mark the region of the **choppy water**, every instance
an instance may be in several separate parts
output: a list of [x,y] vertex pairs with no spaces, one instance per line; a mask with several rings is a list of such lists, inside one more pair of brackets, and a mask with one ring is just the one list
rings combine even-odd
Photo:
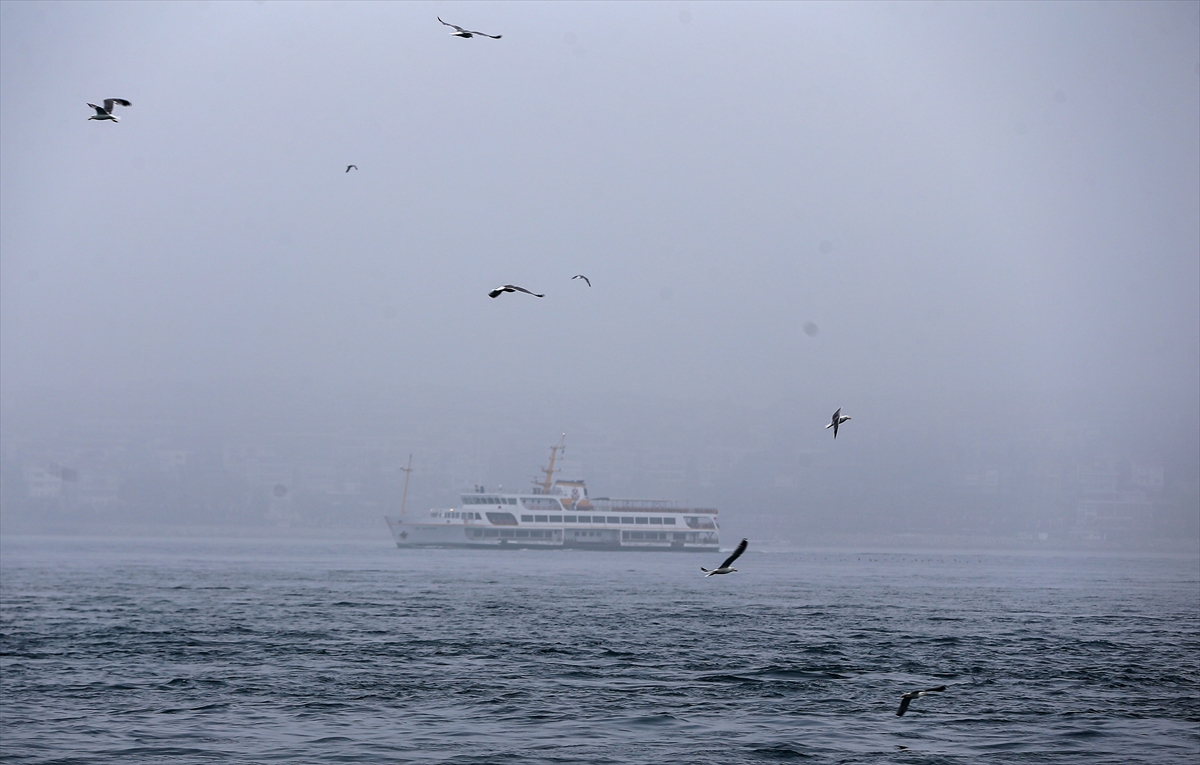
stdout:
[[[749,552],[739,562],[740,574],[704,579],[697,567],[713,556],[556,551],[399,551],[389,544],[9,538],[0,545],[0,756],[13,763],[408,762],[487,763],[973,763],[978,762],[1195,763],[1200,752],[1200,569],[1195,558],[961,553]],[[946,693],[917,700],[904,718],[894,715],[900,692],[943,684]]]

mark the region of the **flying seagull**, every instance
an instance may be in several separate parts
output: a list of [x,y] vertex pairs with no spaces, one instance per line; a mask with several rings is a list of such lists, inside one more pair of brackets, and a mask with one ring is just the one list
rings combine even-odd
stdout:
[[509,284],[494,289],[488,293],[490,298],[496,298],[501,294],[507,292],[522,292],[540,298],[545,296],[542,294],[534,293],[522,287]]
[[459,26],[445,22],[438,17],[439,22],[446,26],[453,27],[455,31],[449,34],[466,39],[471,38],[476,35],[487,37],[493,39],[501,39],[502,35],[492,35],[476,31],[467,30]]
[[836,439],[838,431],[839,425],[851,419],[851,417],[841,415],[841,408],[837,409],[831,418],[831,422],[824,427],[827,429],[831,427],[834,429],[834,438]]
[[713,575],[726,574],[738,571],[730,567],[733,562],[744,553],[748,545],[748,540],[743,538],[735,550],[718,568],[710,570],[701,567],[702,572],[705,572],[707,578]]
[[583,279],[587,284],[590,288],[592,286],[589,278],[584,275],[580,274],[572,277],[572,280],[577,279]]
[[128,100],[115,98],[110,98],[103,101],[103,107],[88,103],[87,105],[96,110],[96,114],[87,119],[91,120],[119,122],[119,118],[111,114],[115,105],[119,105],[127,107],[132,106]]
[[356,170],[358,169],[356,165],[352,164],[348,165],[345,172],[348,173],[352,169]]
[[896,713],[897,716],[903,716],[907,710],[912,700],[931,693],[941,692],[946,690],[946,686],[940,686],[930,689],[906,693],[902,695],[900,705]]

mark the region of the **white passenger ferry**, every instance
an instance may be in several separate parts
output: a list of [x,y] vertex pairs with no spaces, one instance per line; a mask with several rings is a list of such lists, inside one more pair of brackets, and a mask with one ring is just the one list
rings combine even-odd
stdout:
[[399,547],[571,548],[609,550],[719,551],[719,540],[716,508],[688,508],[682,503],[666,500],[590,498],[583,480],[554,480],[555,463],[565,444],[553,445],[544,480],[527,493],[488,493],[481,486],[471,493],[463,493],[459,508],[431,509],[424,518],[405,517],[403,507],[400,516],[385,518]]

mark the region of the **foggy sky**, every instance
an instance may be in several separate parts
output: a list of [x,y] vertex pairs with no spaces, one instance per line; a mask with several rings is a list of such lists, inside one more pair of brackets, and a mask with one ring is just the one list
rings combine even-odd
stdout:
[[[328,391],[441,392],[439,401],[480,396],[501,409],[533,411],[546,396],[594,403],[611,394],[776,406],[803,429],[797,449],[820,443],[831,410],[869,401],[878,420],[889,396],[918,395],[931,402],[969,392],[1105,394],[1133,410],[1152,400],[1193,418],[1200,389],[1200,3],[914,4],[2,3],[0,21],[0,397],[10,410],[36,389],[85,390],[156,383],[221,384],[300,379]],[[129,98],[119,124],[89,122],[88,100]],[[435,16],[504,39],[453,39]],[[547,295],[485,295],[508,281]],[[851,426],[870,429],[861,405]],[[747,423],[755,433],[779,423]]]

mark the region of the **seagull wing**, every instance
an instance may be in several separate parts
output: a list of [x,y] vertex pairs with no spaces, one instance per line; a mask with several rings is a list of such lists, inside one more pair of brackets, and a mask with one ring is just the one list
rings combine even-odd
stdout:
[[358,169],[356,165],[351,164],[347,166],[346,170],[347,174],[351,169],[357,170]]
[[931,693],[941,692],[946,690],[946,686],[939,686],[934,688],[902,694],[900,706],[896,712],[897,716],[902,716],[907,710],[912,700]]
[[572,279],[583,279],[587,283],[590,288],[592,286],[589,278],[581,274],[572,277]]
[[488,294],[490,298],[495,298],[507,290],[502,287],[491,290]]
[[835,424],[838,422],[841,410],[840,407],[833,415],[831,420],[831,424]]
[[492,35],[476,31],[470,31],[470,34],[482,36],[487,37],[493,39],[501,39],[503,35]]
[[457,25],[446,22],[437,17],[439,21],[444,25],[452,27],[459,32],[466,33],[469,31]]
[[721,564],[720,568],[727,568],[738,558],[744,553],[748,545],[748,540],[744,538],[732,554]]
[[118,104],[127,107],[131,106],[130,102],[124,99],[114,98],[110,99],[105,99],[104,102],[105,111],[111,114],[114,104]]
[[104,107],[98,106],[94,104],[88,103],[87,105],[92,108],[96,110],[97,116],[103,116],[108,114]]
[[505,285],[504,289],[510,291],[517,291],[534,296],[540,298],[545,296],[542,294],[534,293],[522,287],[514,285]]

